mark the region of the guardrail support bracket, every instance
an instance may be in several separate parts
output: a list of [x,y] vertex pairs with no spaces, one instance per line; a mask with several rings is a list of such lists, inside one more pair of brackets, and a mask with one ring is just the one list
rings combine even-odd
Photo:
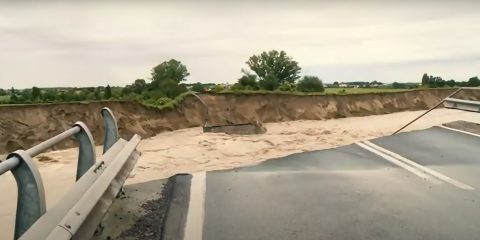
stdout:
[[103,153],[106,153],[110,147],[114,145],[118,140],[119,138],[118,127],[117,122],[112,112],[109,108],[106,107],[102,108],[101,113],[103,118],[105,129],[105,135],[104,140]]
[[18,192],[17,201],[17,207],[15,223],[14,239],[17,239],[37,221],[46,211],[45,193],[41,177],[38,168],[28,153],[23,150],[17,150],[6,157],[8,158],[15,157],[19,159],[19,165],[12,169],[11,171],[17,183]]
[[94,165],[96,161],[95,146],[93,138],[91,133],[87,126],[82,122],[77,122],[73,125],[80,127],[81,131],[74,135],[77,140],[79,147],[78,165],[77,166],[76,180],[80,179],[83,174],[88,171],[89,168]]

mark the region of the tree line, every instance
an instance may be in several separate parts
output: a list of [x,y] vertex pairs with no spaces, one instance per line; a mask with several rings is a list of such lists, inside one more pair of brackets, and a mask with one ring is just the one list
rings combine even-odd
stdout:
[[[225,90],[223,85],[197,83],[189,84],[185,83],[190,74],[186,66],[175,58],[164,62],[152,68],[149,80],[137,79],[131,84],[121,87],[102,86],[98,87],[76,88],[43,88],[33,87],[29,89],[17,90],[13,88],[8,90],[0,89],[0,103],[28,103],[85,101],[119,99],[140,101],[147,104],[160,105],[167,103],[181,94],[190,90],[198,92],[208,91],[221,92]],[[298,62],[293,60],[285,51],[272,50],[253,55],[246,61],[247,68],[241,70],[241,75],[234,84],[230,87],[229,91],[258,91],[262,90],[271,91],[298,92],[325,92],[323,82],[316,76],[300,76],[301,68]],[[480,78],[472,77],[468,81],[458,82],[454,80],[444,80],[438,76],[429,75],[425,73],[421,80],[421,87],[435,88],[440,87],[480,86]],[[372,82],[348,82],[358,87],[384,86],[381,82],[374,81]],[[395,88],[415,88],[420,86],[416,83],[401,83],[395,82],[388,87]],[[338,82],[334,82],[330,87],[343,87]]]
[[[79,88],[47,88],[41,89],[37,87],[33,87],[30,89],[26,89],[18,90],[12,87],[12,88],[8,90],[0,89],[0,103],[10,103],[14,104],[27,103],[40,103],[63,102],[89,101],[98,100],[103,100],[112,99],[113,94],[112,92],[112,88],[108,84],[107,86]],[[5,96],[8,96],[8,99],[1,99]]]
[[449,87],[476,87],[480,86],[480,80],[478,76],[475,76],[470,78],[466,81],[456,81],[452,79],[450,80],[444,80],[439,76],[428,75],[428,73],[424,73],[422,77],[421,84],[424,87],[434,88]]
[[[218,92],[225,90],[222,85],[196,83],[194,84],[186,84],[185,81],[190,74],[186,66],[181,62],[175,59],[171,59],[163,62],[151,69],[151,77],[148,81],[144,79],[137,79],[131,84],[121,87],[112,87],[108,85],[104,87],[74,88],[46,88],[42,89],[35,87],[29,89],[17,90],[13,88],[9,90],[0,90],[0,102],[2,102],[1,96],[11,96],[7,101],[3,101],[3,103],[26,103],[83,101],[116,99],[137,100],[148,104],[161,105],[169,101],[179,95],[190,90],[200,92],[204,91],[206,87],[213,87],[213,91]],[[232,87],[232,90],[266,90],[316,92],[323,92],[324,88],[321,80],[315,76],[304,76],[301,80],[299,74],[301,69],[296,61],[295,61],[283,51],[272,50],[268,52],[263,52],[260,54],[251,56],[246,63],[250,70],[242,69],[242,75]]]

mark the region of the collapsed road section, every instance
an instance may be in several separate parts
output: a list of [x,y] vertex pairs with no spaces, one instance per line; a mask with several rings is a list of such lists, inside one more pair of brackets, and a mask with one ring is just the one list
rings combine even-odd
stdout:
[[163,239],[302,239],[477,239],[480,233],[480,158],[480,136],[461,130],[439,126],[425,130],[402,133],[333,149],[301,153],[267,161],[255,166],[187,175],[177,175],[170,180],[175,194],[171,195],[164,220],[161,225]]

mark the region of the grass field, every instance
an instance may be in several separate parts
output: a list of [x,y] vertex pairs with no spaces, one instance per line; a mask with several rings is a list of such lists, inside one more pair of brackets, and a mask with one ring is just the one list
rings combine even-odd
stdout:
[[325,94],[359,94],[374,93],[393,92],[399,92],[413,90],[415,89],[403,89],[383,88],[325,88]]
[[[277,91],[255,90],[257,91],[247,90],[240,90],[234,91],[228,90],[211,94],[255,94],[292,95],[341,95],[358,94],[381,93],[387,93],[400,92],[420,90],[421,89],[407,89],[379,88],[325,88],[325,92],[297,92]],[[149,107],[160,108],[174,108],[188,96],[193,92],[185,92],[169,102],[162,105],[159,105],[155,103],[149,103],[145,101],[137,101],[145,106]],[[72,103],[79,102],[87,103],[90,102],[126,101],[133,101],[128,99],[120,100],[107,100],[73,101],[69,102],[35,103],[22,103],[10,104],[9,102],[10,96],[0,96],[0,104],[17,105],[44,104]]]
[[255,90],[257,91],[250,90],[238,90],[234,91],[228,90],[220,92],[216,94],[271,94],[294,95],[342,95],[357,94],[380,93],[399,92],[414,91],[419,89],[407,89],[379,88],[325,88],[325,92],[298,92],[278,91]]

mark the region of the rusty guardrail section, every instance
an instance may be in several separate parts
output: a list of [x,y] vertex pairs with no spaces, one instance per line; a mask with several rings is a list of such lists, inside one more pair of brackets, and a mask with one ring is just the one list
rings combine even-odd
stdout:
[[[101,161],[96,162],[95,145],[90,131],[84,123],[80,122],[75,123],[73,127],[27,150],[18,150],[8,155],[6,160],[0,163],[0,175],[8,171],[12,172],[17,183],[18,192],[14,239],[90,239],[93,235],[102,218],[117,195],[135,164],[139,154],[136,149],[141,137],[135,135],[129,141],[119,138],[117,123],[111,110],[107,108],[102,108],[101,113],[104,120],[105,132],[103,155]],[[43,183],[38,168],[32,158],[68,138],[73,136],[76,138],[79,145],[79,152],[76,178],[77,182],[73,186],[51,210],[47,211]]]

